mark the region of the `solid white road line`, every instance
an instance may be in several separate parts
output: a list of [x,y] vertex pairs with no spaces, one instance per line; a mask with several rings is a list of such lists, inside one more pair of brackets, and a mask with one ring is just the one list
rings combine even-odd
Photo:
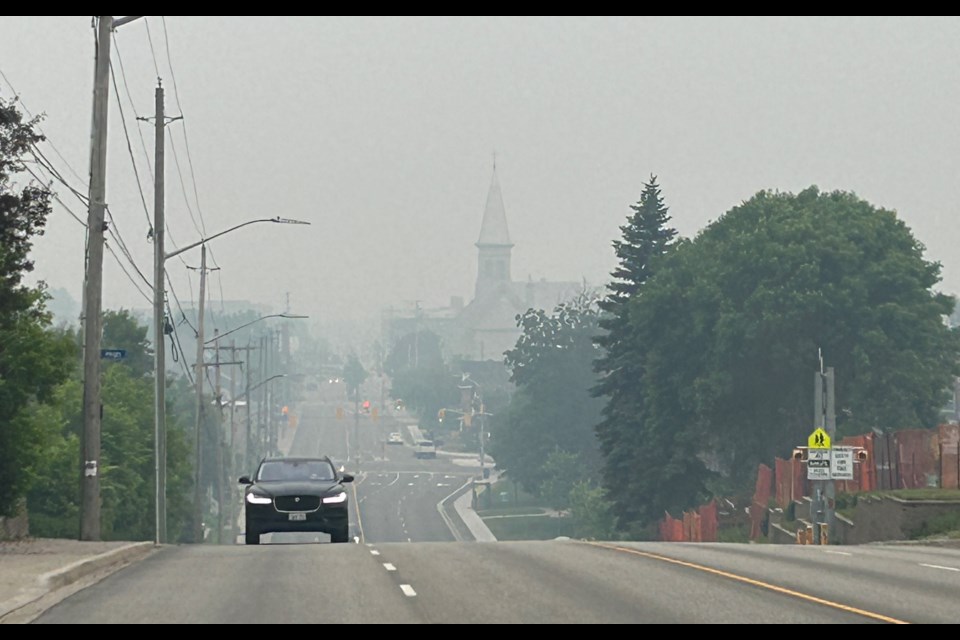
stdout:
[[397,570],[395,566],[393,564],[389,563],[383,563],[384,568],[389,572],[393,572]]
[[415,591],[410,584],[401,584],[400,588],[404,595],[408,597],[414,597],[417,595]]
[[960,568],[930,564],[920,563],[919,566],[936,569],[949,571],[956,572],[960,572]]
[[854,554],[847,552],[831,550],[824,550],[824,553],[846,556],[851,556]]

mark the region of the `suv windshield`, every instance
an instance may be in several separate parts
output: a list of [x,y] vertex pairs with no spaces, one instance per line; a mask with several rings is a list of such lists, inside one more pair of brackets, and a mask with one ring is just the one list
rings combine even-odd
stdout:
[[261,482],[282,481],[331,481],[335,479],[335,471],[329,462],[322,460],[291,460],[287,461],[267,461],[262,464],[259,470],[257,479]]

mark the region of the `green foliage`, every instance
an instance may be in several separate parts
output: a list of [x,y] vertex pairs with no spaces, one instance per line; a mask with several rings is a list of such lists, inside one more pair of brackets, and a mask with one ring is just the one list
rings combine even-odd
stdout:
[[46,297],[43,283],[33,288],[23,285],[23,277],[33,270],[33,263],[29,258],[33,237],[42,234],[50,208],[50,190],[32,183],[22,187],[15,183],[24,169],[23,160],[32,146],[44,138],[33,130],[37,120],[24,122],[14,103],[0,100],[0,515],[9,514],[18,500],[29,487],[29,468],[41,455],[43,434],[39,432],[29,413],[48,398],[56,386],[65,379],[74,363],[74,345],[68,333],[50,330],[51,319],[44,307]]
[[154,363],[151,341],[147,337],[148,326],[140,324],[136,318],[128,311],[122,309],[118,311],[108,310],[103,313],[103,331],[102,344],[104,349],[122,349],[127,351],[126,358],[120,363],[128,368],[134,375],[140,376],[153,375]]
[[932,290],[939,281],[939,265],[922,259],[922,246],[893,212],[879,209],[847,192],[820,193],[814,186],[796,195],[762,192],[728,212],[691,242],[683,242],[659,265],[657,273],[629,303],[629,321],[639,360],[643,363],[643,385],[636,385],[636,405],[641,407],[635,440],[620,439],[615,450],[605,449],[616,472],[608,486],[621,488],[614,498],[632,514],[651,521],[666,510],[690,507],[701,501],[705,481],[716,471],[740,486],[750,483],[758,464],[785,454],[809,433],[812,422],[812,373],[819,368],[818,347],[835,370],[840,434],[907,426],[934,426],[960,355],[958,337],[943,321],[953,308],[953,300]]
[[541,310],[529,310],[517,320],[523,332],[514,349],[506,352],[506,363],[518,388],[508,407],[494,418],[491,430],[491,453],[496,458],[498,467],[505,470],[528,491],[537,492],[549,476],[545,468],[550,455],[559,450],[573,455],[581,462],[576,478],[589,478],[599,475],[600,454],[593,428],[600,416],[601,401],[591,396],[590,389],[595,381],[592,364],[599,350],[593,340],[597,334],[600,312],[591,296],[585,294],[570,303],[558,305],[551,314]]
[[611,540],[617,537],[617,521],[614,511],[614,505],[607,497],[604,489],[589,482],[578,481],[571,490],[568,499],[569,503],[570,515],[574,523],[574,535],[579,538],[598,540]]
[[[613,280],[608,286],[608,294],[599,304],[604,313],[600,320],[601,333],[595,341],[603,350],[593,365],[600,378],[593,390],[594,395],[606,400],[596,430],[604,457],[604,481],[621,522],[625,524],[648,516],[641,507],[652,474],[660,473],[659,457],[669,454],[664,451],[653,452],[653,434],[645,433],[643,384],[644,378],[643,344],[639,344],[629,320],[629,301],[640,294],[645,284],[654,274],[663,257],[675,249],[676,230],[669,226],[670,218],[655,176],[645,184],[639,201],[630,207],[633,212],[621,228],[622,238],[613,242],[619,264],[612,274]],[[665,460],[675,479],[682,479],[687,470],[682,458]],[[680,444],[659,436],[657,444],[670,447]]]
[[583,468],[578,455],[573,453],[569,453],[560,449],[556,449],[549,454],[541,469],[544,479],[541,484],[540,493],[548,502],[552,508],[559,510],[566,510],[570,505],[570,497],[574,486],[581,477]]

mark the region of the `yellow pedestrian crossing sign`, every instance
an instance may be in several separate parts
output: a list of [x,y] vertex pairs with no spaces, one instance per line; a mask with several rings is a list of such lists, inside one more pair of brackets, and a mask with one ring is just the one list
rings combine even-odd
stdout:
[[808,438],[808,449],[831,449],[831,439],[828,433],[821,428],[817,428]]

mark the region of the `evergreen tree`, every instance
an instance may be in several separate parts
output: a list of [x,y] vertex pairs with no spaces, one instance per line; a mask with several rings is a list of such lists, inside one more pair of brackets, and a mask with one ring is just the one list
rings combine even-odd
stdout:
[[672,250],[677,231],[669,225],[670,219],[655,175],[645,185],[639,201],[631,206],[632,214],[621,228],[622,239],[612,242],[619,264],[611,275],[613,279],[607,288],[609,293],[600,303],[603,314],[599,327],[605,332],[595,340],[605,353],[595,362],[595,371],[602,377],[592,392],[597,396],[606,398],[602,419],[596,430],[605,459],[604,468],[605,485],[616,506],[620,522],[627,523],[638,516],[627,507],[634,502],[628,499],[631,488],[623,480],[633,463],[630,453],[636,440],[641,437],[643,409],[642,394],[643,363],[629,321],[629,301],[639,295],[643,286],[654,274],[657,260]]

